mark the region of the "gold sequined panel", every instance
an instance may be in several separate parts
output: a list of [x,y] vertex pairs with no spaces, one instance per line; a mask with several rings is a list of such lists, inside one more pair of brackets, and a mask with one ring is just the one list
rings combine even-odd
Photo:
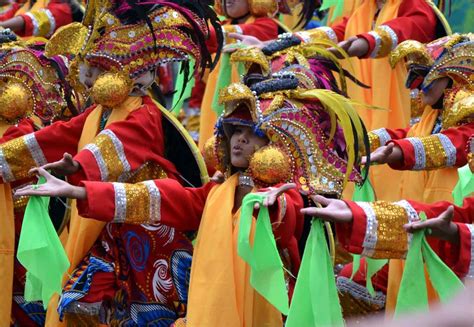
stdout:
[[114,144],[112,139],[109,135],[100,133],[95,139],[93,143],[96,145],[99,150],[102,160],[98,160],[99,162],[99,167],[101,162],[105,164],[105,167],[108,173],[107,181],[117,181],[124,172],[124,167],[121,156],[117,151]]
[[28,204],[29,197],[25,196],[20,196],[22,197],[17,197],[13,199],[13,201],[14,211],[17,213],[23,212],[26,208],[27,202]]
[[31,18],[32,18],[34,29],[34,36],[41,36],[46,37],[53,33],[51,33],[51,22],[47,14],[47,10],[39,10],[35,11],[30,11],[29,13]]
[[327,33],[322,29],[316,29],[318,28],[314,29],[313,29],[302,32],[301,33],[306,40],[307,37],[307,43],[315,42],[321,40],[326,40],[331,41],[331,40]]
[[420,139],[424,147],[426,162],[425,169],[436,169],[441,167],[445,167],[447,162],[447,154],[442,144],[440,139],[435,135],[425,137],[421,137]]
[[231,63],[241,62],[245,64],[247,71],[251,66],[252,64],[256,64],[260,66],[264,74],[268,74],[270,70],[270,63],[266,56],[263,53],[261,49],[251,47],[247,48],[236,50],[231,56]]
[[225,44],[232,44],[237,43],[237,40],[228,36],[230,32],[231,33],[236,33],[241,34],[241,30],[235,25],[223,25],[223,29],[225,34]]
[[128,179],[127,178],[127,183],[137,183],[148,180],[163,179],[168,177],[167,174],[162,167],[157,164],[153,162],[146,162],[143,166],[134,173],[133,176]]
[[474,115],[474,92],[470,90],[463,90],[457,93],[453,103],[445,107],[442,114],[442,125],[444,129],[450,128],[463,123],[471,122]]
[[368,135],[370,145],[370,149],[372,153],[374,151],[381,146],[380,141],[380,139],[378,135],[372,132],[369,132]]
[[380,48],[379,52],[377,53],[377,57],[384,57],[390,54],[392,47],[393,43],[392,38],[389,32],[386,30],[382,28],[379,27],[375,29],[375,32],[379,35],[381,39]]
[[408,222],[408,217],[405,209],[401,206],[392,203],[381,201],[379,201],[372,204],[372,206],[378,221],[377,236],[377,241],[373,258],[402,258],[406,253],[408,245],[408,240],[407,233],[402,226]]
[[126,208],[126,223],[141,223],[150,216],[150,204],[151,198],[148,189],[146,185],[142,183],[135,184],[124,184],[127,207]]
[[29,176],[28,172],[32,168],[36,167],[37,165],[27,145],[25,137],[21,137],[8,142],[0,146],[0,148],[12,174],[13,180],[17,180],[25,178]]

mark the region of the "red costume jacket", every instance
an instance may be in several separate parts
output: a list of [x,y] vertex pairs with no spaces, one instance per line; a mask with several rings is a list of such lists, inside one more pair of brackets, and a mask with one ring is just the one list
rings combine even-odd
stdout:
[[[437,17],[430,5],[424,0],[404,0],[400,5],[397,18],[386,22],[375,30],[356,35],[367,40],[369,47],[366,57],[372,57],[377,58],[386,56],[400,43],[406,40],[411,39],[424,43],[428,42],[436,38]],[[350,17],[344,17],[340,23],[330,27],[321,27],[310,31],[296,33],[306,41],[323,37],[327,38],[336,43],[340,42],[345,40],[345,35],[346,27]]]
[[[425,212],[428,218],[435,218],[447,209],[452,204],[444,201],[431,204],[424,204],[413,201],[402,201],[391,203],[382,201],[374,202],[360,202],[346,201],[353,214],[353,220],[351,224],[336,224],[338,238],[345,249],[351,253],[362,254],[369,257],[378,258],[400,259],[406,256],[411,236],[405,232],[402,225],[419,219],[419,212]],[[460,277],[474,277],[474,224],[474,197],[467,197],[461,207],[454,206],[454,216],[453,220],[459,227],[459,244],[455,245],[446,241],[430,240],[430,244],[447,265]]]
[[[87,193],[87,200],[78,201],[78,208],[81,216],[110,222],[137,224],[154,224],[158,223],[170,226],[182,231],[197,231],[208,195],[212,188],[219,186],[213,183],[209,183],[200,188],[188,188],[184,187],[176,181],[171,179],[162,179],[136,184],[89,182],[83,182]],[[281,222],[274,230],[276,240],[280,249],[287,249],[291,259],[291,265],[297,274],[300,263],[300,258],[297,245],[297,240],[301,235],[303,223],[303,218],[300,211],[303,205],[300,194],[296,190],[292,190],[281,196],[280,201],[270,209],[270,217],[273,222]]]

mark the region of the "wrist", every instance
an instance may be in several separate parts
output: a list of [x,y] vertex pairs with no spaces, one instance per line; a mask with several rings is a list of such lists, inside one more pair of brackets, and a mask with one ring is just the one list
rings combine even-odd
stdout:
[[403,160],[404,158],[402,149],[397,145],[396,144],[393,148],[392,152],[388,157],[387,163],[391,165],[401,165],[403,164]]
[[87,193],[85,187],[73,186],[72,186],[70,199],[71,198],[81,200],[85,200],[87,197]]

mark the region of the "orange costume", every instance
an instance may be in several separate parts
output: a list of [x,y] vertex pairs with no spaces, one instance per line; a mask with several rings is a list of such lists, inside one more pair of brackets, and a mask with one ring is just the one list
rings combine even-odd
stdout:
[[[355,77],[372,88],[363,89],[353,83],[348,82],[348,95],[358,101],[386,109],[386,111],[360,109],[359,113],[368,131],[383,127],[391,129],[408,127],[410,119],[410,104],[409,91],[405,89],[404,84],[407,74],[404,66],[400,63],[392,70],[387,58],[391,51],[402,41],[410,39],[426,42],[432,41],[436,38],[451,32],[445,20],[431,1],[421,0],[387,0],[378,11],[376,0],[360,0],[351,15],[343,18],[341,22],[331,27],[323,27],[297,34],[309,42],[313,39],[327,38],[335,42],[340,42],[354,36],[363,38],[369,43],[369,49],[366,57],[361,60],[353,57],[344,67],[350,71],[353,67]],[[386,167],[372,167],[371,172],[371,179],[378,198],[384,200],[398,200],[397,195],[392,190],[394,189],[383,176],[391,175],[394,182],[398,183],[400,175]]]
[[[287,32],[288,28],[280,24],[278,20],[269,16],[278,12],[290,12],[286,1],[276,1],[272,0],[263,2],[259,1],[249,0],[250,15],[243,24],[236,24],[229,21],[223,24],[223,29],[226,34],[231,33],[235,33],[253,36],[263,41],[276,39],[280,33]],[[201,105],[201,110],[199,136],[199,146],[202,150],[206,141],[213,136],[214,126],[217,120],[216,109],[212,107],[215,94],[220,91],[216,89],[220,71],[220,61],[214,71],[210,73],[206,82],[206,86]],[[232,67],[231,83],[239,81],[239,74],[236,67]],[[236,40],[226,37],[225,43],[232,43]],[[224,12],[221,6],[217,6],[217,10]]]

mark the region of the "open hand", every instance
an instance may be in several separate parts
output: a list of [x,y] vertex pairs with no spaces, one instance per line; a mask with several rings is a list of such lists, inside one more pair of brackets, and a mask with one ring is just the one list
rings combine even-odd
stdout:
[[352,212],[348,206],[344,201],[336,199],[329,199],[319,195],[310,196],[314,202],[321,204],[324,208],[312,207],[301,209],[302,214],[314,217],[319,218],[325,221],[339,223],[348,223],[352,222],[353,218]]
[[[297,188],[295,183],[286,183],[277,188],[271,188],[267,191],[261,192],[256,193],[258,194],[262,194],[266,195],[266,197],[263,202],[263,206],[268,207],[274,205],[279,196],[288,191],[289,190]],[[256,206],[255,209],[259,209],[259,206]]]
[[45,164],[47,165],[42,166],[43,169],[51,171],[55,174],[57,175],[64,176],[71,175],[75,173],[79,170],[80,166],[78,162],[74,160],[72,156],[68,153],[64,153],[63,157],[61,160],[51,163]]
[[[403,154],[401,148],[397,146],[393,143],[389,143],[388,145],[379,147],[375,151],[371,153],[371,164],[401,164],[403,160]],[[367,160],[367,156],[363,156],[361,160],[361,164],[365,165]]]
[[[352,43],[358,38],[354,36],[355,37],[350,37],[349,39],[342,41],[338,43],[338,46],[347,53]],[[333,47],[331,48],[327,49],[339,59],[343,59],[344,58],[343,56],[338,49],[337,49]]]
[[[346,40],[339,42],[338,45],[343,50],[346,52],[349,57],[364,57],[367,53],[369,49],[369,45],[367,41],[363,38],[359,38],[354,36]],[[337,58],[342,59],[344,58],[340,52],[335,48],[330,48],[329,51],[331,51]]]
[[14,193],[15,197],[26,196],[40,196],[63,197],[78,199],[86,199],[86,192],[84,187],[77,187],[70,184],[62,180],[55,177],[49,173],[43,168],[39,168],[34,168],[30,170],[30,174],[35,174],[43,177],[46,179],[46,183],[39,185],[28,185],[19,189]]
[[426,229],[430,229],[426,236],[429,236],[448,241],[455,244],[459,243],[459,232],[458,228],[456,224],[452,222],[454,214],[454,207],[450,206],[447,210],[442,213],[437,217],[423,221],[419,221],[410,223],[404,225],[404,229],[409,233],[413,233],[419,230]]

